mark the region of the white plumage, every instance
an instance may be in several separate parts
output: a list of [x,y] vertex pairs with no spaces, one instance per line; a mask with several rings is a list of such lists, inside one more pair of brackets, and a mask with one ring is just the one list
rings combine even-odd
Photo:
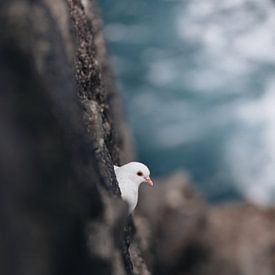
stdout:
[[149,185],[153,186],[153,182],[150,178],[150,172],[147,166],[141,163],[137,162],[131,162],[120,167],[114,165],[114,170],[116,175],[119,186],[121,191],[122,199],[126,201],[129,205],[129,212],[131,213],[135,208],[137,204],[138,200],[138,192],[140,184],[144,182],[149,184]]

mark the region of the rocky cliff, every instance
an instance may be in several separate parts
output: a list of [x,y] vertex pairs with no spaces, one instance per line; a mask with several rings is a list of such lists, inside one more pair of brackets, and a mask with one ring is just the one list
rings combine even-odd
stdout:
[[0,4],[0,169],[0,267],[1,275],[108,274],[184,274],[275,275],[275,241],[274,237],[275,221],[275,209],[264,209],[248,204],[210,206],[192,189],[182,173],[158,181],[155,189],[141,191],[140,205],[133,218],[128,216],[127,205],[120,198],[120,193],[113,170],[113,164],[121,164],[133,159],[134,153],[109,64],[101,28],[102,23],[95,2],[91,0],[3,0]]

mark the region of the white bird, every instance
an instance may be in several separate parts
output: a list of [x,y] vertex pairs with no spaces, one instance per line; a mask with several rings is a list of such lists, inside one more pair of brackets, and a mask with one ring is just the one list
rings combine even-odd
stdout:
[[122,199],[126,201],[129,205],[129,213],[131,213],[135,208],[137,204],[138,200],[138,192],[140,184],[144,182],[153,187],[153,183],[150,177],[150,172],[147,166],[141,163],[137,162],[131,162],[120,167],[114,165],[114,169],[121,193]]

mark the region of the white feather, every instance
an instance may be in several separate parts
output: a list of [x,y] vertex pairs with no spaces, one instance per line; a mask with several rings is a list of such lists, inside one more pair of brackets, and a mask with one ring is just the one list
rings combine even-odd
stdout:
[[[145,181],[144,178],[145,177],[149,178],[150,172],[148,168],[148,167],[141,163],[137,162],[131,162],[127,164],[120,167],[114,165],[114,169],[121,192],[122,199],[126,201],[129,205],[129,212],[131,213],[135,208],[137,204],[138,200],[138,192],[140,184]],[[137,175],[138,172],[142,172],[143,176],[142,177]]]

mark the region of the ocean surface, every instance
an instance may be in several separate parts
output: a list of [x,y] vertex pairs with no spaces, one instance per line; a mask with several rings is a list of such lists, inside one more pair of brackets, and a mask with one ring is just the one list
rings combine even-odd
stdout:
[[108,0],[99,1],[105,25],[104,30],[114,70],[123,99],[125,111],[134,136],[139,159],[150,166],[153,176],[167,175],[178,169],[185,169],[204,197],[213,202],[245,198],[260,204],[269,204],[275,202],[275,2],[270,0],[154,0],[150,1]]

